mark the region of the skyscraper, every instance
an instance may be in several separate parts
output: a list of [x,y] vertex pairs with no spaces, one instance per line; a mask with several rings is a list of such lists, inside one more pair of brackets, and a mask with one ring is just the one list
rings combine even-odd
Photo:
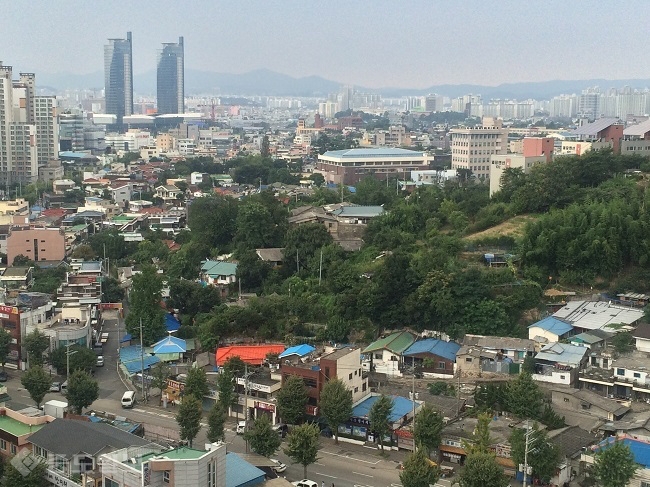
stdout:
[[124,116],[130,116],[133,112],[133,77],[132,54],[132,36],[131,32],[127,32],[127,39],[109,39],[109,44],[104,46],[105,86],[106,114],[113,114],[117,116],[117,123],[120,127]]
[[184,42],[183,37],[179,37],[178,43],[164,43],[162,48],[159,52],[157,66],[157,108],[159,114],[184,113]]

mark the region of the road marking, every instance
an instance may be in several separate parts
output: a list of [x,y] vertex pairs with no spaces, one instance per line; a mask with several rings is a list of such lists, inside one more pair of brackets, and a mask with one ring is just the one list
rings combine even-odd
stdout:
[[353,475],[354,474],[360,475],[365,477],[374,478],[374,476],[362,473],[356,472],[357,471],[352,471]]
[[331,478],[336,479],[337,477],[326,474],[321,473],[317,472],[313,472],[317,475],[321,475],[322,476]]
[[321,449],[321,453],[330,454],[328,455],[336,456],[356,461],[373,465],[376,465],[381,462],[381,460],[373,461],[364,460],[351,457],[347,455],[343,455],[335,453],[322,450]]
[[314,465],[325,466],[324,464],[317,462],[314,463],[316,464]]
[[378,449],[374,446],[371,446],[363,445],[364,448],[375,450]]

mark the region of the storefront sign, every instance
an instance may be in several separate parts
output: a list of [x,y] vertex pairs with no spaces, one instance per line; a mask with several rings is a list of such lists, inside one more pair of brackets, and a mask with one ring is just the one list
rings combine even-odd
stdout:
[[186,384],[181,383],[181,382],[169,379],[167,381],[167,388],[172,390],[175,391],[180,391],[180,392],[184,391],[185,385]]
[[[268,385],[260,384],[249,381],[248,384],[248,390],[251,391],[258,391],[267,393],[271,394],[271,387]],[[238,378],[237,381],[238,385],[246,386],[245,385],[245,379],[241,378]]]
[[46,477],[49,482],[53,485],[60,487],[82,487],[76,483],[49,469],[47,469]]
[[275,405],[273,404],[263,402],[259,401],[254,401],[254,407],[258,409],[266,410],[271,412],[275,412]]
[[18,314],[18,309],[15,307],[2,305],[1,307],[0,305],[0,313],[7,314]]

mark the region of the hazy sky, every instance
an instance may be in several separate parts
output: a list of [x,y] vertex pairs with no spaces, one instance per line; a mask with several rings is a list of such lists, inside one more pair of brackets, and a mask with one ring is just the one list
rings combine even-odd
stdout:
[[313,1],[177,0],[173,1],[65,0],[18,1],[0,0],[3,40],[0,49],[0,60],[20,71],[89,73],[103,70],[103,46],[109,37],[125,37],[128,30],[133,31],[135,75],[155,68],[156,52],[162,42],[175,42],[180,34],[185,38],[186,68],[231,73],[240,73],[263,67],[294,76],[319,75],[335,81],[373,87],[423,87],[446,83],[468,83],[494,85],[506,82],[601,78],[613,79],[650,78],[650,58],[647,54],[650,0],[618,2],[570,0],[461,1],[457,0],[337,0]]

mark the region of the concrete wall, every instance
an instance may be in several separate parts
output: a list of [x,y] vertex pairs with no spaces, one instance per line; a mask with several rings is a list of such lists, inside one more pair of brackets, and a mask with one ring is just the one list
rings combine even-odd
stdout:
[[[57,228],[27,228],[23,229],[12,229],[7,239],[7,257],[9,263],[13,263],[14,258],[18,255],[23,255],[34,261],[59,261],[65,258],[65,234]],[[38,249],[35,253],[35,245]]]

